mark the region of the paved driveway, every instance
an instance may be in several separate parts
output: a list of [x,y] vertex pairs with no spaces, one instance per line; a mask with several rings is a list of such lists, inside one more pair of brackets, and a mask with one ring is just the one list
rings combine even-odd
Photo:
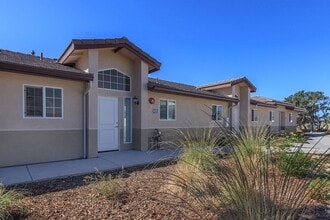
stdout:
[[328,155],[330,152],[330,135],[328,135],[324,133],[311,133],[307,135],[308,137],[307,143],[304,144],[301,149],[302,151],[307,153],[308,152],[319,154],[322,154],[326,152],[327,152]]

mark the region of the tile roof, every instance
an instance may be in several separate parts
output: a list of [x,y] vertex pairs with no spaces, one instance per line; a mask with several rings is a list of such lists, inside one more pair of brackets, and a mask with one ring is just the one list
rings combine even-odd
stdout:
[[250,100],[251,104],[263,106],[276,108],[278,105],[286,107],[288,109],[289,109],[302,112],[306,110],[305,109],[297,107],[294,105],[290,103],[276,100],[270,98],[259,96],[254,96],[253,98],[252,96]]
[[149,71],[152,72],[156,71],[160,69],[161,63],[150,55],[134,44],[125,37],[120,37],[122,38],[92,39],[73,39],[60,57],[59,60],[61,63],[65,61],[67,55],[71,53],[70,50],[88,49],[105,48],[110,48],[114,47],[115,49],[119,51],[123,48],[125,48],[150,65],[153,68]]
[[32,56],[34,55],[20,53],[7,50],[0,49],[0,70],[14,71],[15,72],[40,75],[58,77],[78,80],[89,81],[93,79],[93,76],[84,72],[84,71],[57,63],[56,60],[47,58],[42,58],[38,56]]
[[240,101],[236,98],[225,96],[211,92],[205,91],[199,89],[195,86],[179,83],[163,80],[153,78],[149,78],[148,85],[148,89],[151,90],[160,91],[178,94],[186,95],[211,99],[225,101],[233,102],[237,102]]
[[231,86],[234,85],[238,84],[242,82],[245,82],[250,88],[252,93],[256,91],[256,87],[245,77],[237,77],[239,78],[234,78],[226,80],[216,82],[199,86],[198,87],[198,88],[205,89],[208,87],[218,86],[221,85],[230,84]]

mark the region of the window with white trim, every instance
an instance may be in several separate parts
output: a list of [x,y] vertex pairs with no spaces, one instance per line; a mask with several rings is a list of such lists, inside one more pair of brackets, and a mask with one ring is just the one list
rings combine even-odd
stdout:
[[98,71],[98,87],[101,88],[116,90],[125,91],[130,91],[130,77],[122,73],[115,69],[109,69],[111,70]]
[[39,118],[63,118],[63,93],[61,88],[46,87],[38,86],[32,86],[24,85],[24,117]]
[[254,109],[252,109],[251,112],[251,121],[253,122],[257,122],[258,120],[258,110]]
[[62,117],[62,90],[57,88],[45,88],[46,98],[46,103],[45,101],[46,107],[46,117]]
[[289,122],[292,123],[293,123],[293,114],[291,113],[289,113]]
[[222,120],[222,115],[223,107],[220,105],[212,105],[212,120],[218,121]]
[[161,98],[160,103],[160,120],[176,120],[176,101],[174,100],[162,100]]
[[270,122],[274,122],[275,120],[275,116],[274,111],[270,111],[269,114],[269,120]]

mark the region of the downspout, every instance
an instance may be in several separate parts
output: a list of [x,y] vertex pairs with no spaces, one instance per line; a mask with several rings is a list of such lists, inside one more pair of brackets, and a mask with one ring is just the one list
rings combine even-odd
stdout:
[[89,82],[88,81],[88,85],[86,89],[83,94],[83,158],[86,159],[87,157],[87,106],[86,104],[87,100],[87,96],[89,92],[91,87],[91,83]]

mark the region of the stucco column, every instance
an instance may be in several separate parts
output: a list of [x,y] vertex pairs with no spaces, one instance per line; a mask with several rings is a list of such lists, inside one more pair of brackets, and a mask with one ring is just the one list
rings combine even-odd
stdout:
[[251,111],[250,110],[250,90],[247,86],[245,87],[241,87],[240,90],[240,121],[242,126],[244,126],[249,127],[250,123],[250,115]]
[[134,148],[145,151],[148,150],[148,131],[147,127],[148,123],[148,93],[147,89],[148,77],[148,66],[145,62],[138,60],[135,64],[135,71],[136,77],[134,83],[134,87],[133,96],[137,97],[139,101],[139,105],[133,105],[133,142]]

